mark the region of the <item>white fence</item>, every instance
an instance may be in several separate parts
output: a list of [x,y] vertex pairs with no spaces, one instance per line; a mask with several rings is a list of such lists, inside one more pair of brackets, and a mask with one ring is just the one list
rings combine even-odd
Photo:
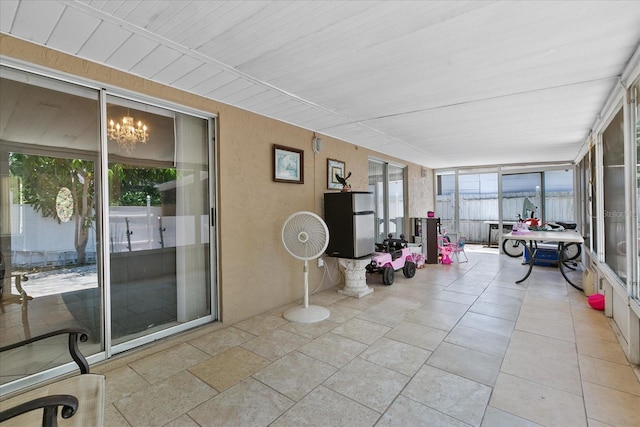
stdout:
[[[447,226],[448,231],[466,237],[468,242],[489,242],[489,225],[485,221],[499,221],[498,194],[472,195],[462,194],[459,200],[459,229],[454,231],[452,223],[454,216],[454,202],[451,196],[437,196],[436,205],[436,216],[440,217],[443,224]],[[545,221],[566,221],[570,222],[574,220],[574,198],[572,193],[566,192],[548,193],[545,199]],[[503,221],[517,221],[517,215],[522,213],[525,198],[529,198],[534,204],[540,208],[539,200],[529,194],[521,193],[513,193],[503,196],[502,202],[503,206]],[[536,211],[536,217],[541,219],[541,213]]]
[[[75,224],[73,220],[59,224],[55,219],[43,217],[41,213],[36,211],[29,205],[13,204],[11,208],[11,262],[13,266],[27,267],[56,266],[74,264],[78,261],[74,243]],[[172,247],[185,242],[177,242],[175,229],[178,225],[184,230],[196,229],[190,225],[196,218],[186,217],[162,217],[160,207],[110,207],[110,236],[109,247],[110,252],[123,252]],[[86,250],[88,262],[96,262],[96,236],[95,225],[90,229]],[[203,217],[205,231],[207,231],[208,217]],[[208,236],[204,236],[201,241],[208,241]]]

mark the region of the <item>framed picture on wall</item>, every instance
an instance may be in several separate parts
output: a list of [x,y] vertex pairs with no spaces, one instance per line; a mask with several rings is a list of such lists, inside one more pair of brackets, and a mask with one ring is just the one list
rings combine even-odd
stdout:
[[273,180],[276,182],[281,182],[303,184],[304,182],[304,152],[301,150],[274,144],[273,149]]
[[343,186],[337,179],[336,176],[337,175],[344,178],[345,176],[345,163],[341,161],[333,159],[327,159],[327,171],[328,175],[327,188],[329,189],[342,190]]

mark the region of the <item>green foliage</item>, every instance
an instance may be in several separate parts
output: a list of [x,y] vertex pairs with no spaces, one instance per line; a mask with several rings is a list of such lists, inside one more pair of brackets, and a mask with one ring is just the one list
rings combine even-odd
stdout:
[[[9,168],[11,176],[21,177],[21,184],[16,194],[27,204],[31,205],[45,217],[55,218],[60,223],[56,210],[56,197],[62,187],[69,188],[74,198],[74,202],[78,203],[78,197],[85,201],[86,207],[90,207],[91,216],[84,224],[91,224],[94,189],[94,173],[93,162],[74,159],[66,159],[11,153],[9,157]],[[76,207],[73,212],[78,212]]]
[[119,164],[112,164],[109,171],[111,198],[111,205],[118,206],[146,206],[146,199],[147,195],[151,196],[151,205],[159,207],[162,203],[162,195],[155,185],[176,180],[177,174],[176,169],[166,168],[140,168]]

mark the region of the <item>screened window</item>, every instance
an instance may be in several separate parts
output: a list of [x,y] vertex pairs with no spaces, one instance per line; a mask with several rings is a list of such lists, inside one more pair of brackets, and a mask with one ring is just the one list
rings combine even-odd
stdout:
[[626,259],[625,255],[626,247],[625,210],[624,148],[623,114],[621,109],[602,133],[603,165],[604,211],[604,222],[605,262],[617,276],[624,280],[626,279]]

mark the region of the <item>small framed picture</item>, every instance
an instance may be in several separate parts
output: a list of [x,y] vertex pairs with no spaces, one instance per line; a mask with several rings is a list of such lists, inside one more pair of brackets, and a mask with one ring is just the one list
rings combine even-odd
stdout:
[[304,182],[304,151],[274,144],[273,149],[273,180],[276,182],[281,182],[303,184]]
[[341,161],[333,159],[327,159],[327,171],[328,175],[327,188],[329,189],[342,190],[344,186],[337,180],[336,175],[337,175],[343,178],[345,177],[345,163]]

